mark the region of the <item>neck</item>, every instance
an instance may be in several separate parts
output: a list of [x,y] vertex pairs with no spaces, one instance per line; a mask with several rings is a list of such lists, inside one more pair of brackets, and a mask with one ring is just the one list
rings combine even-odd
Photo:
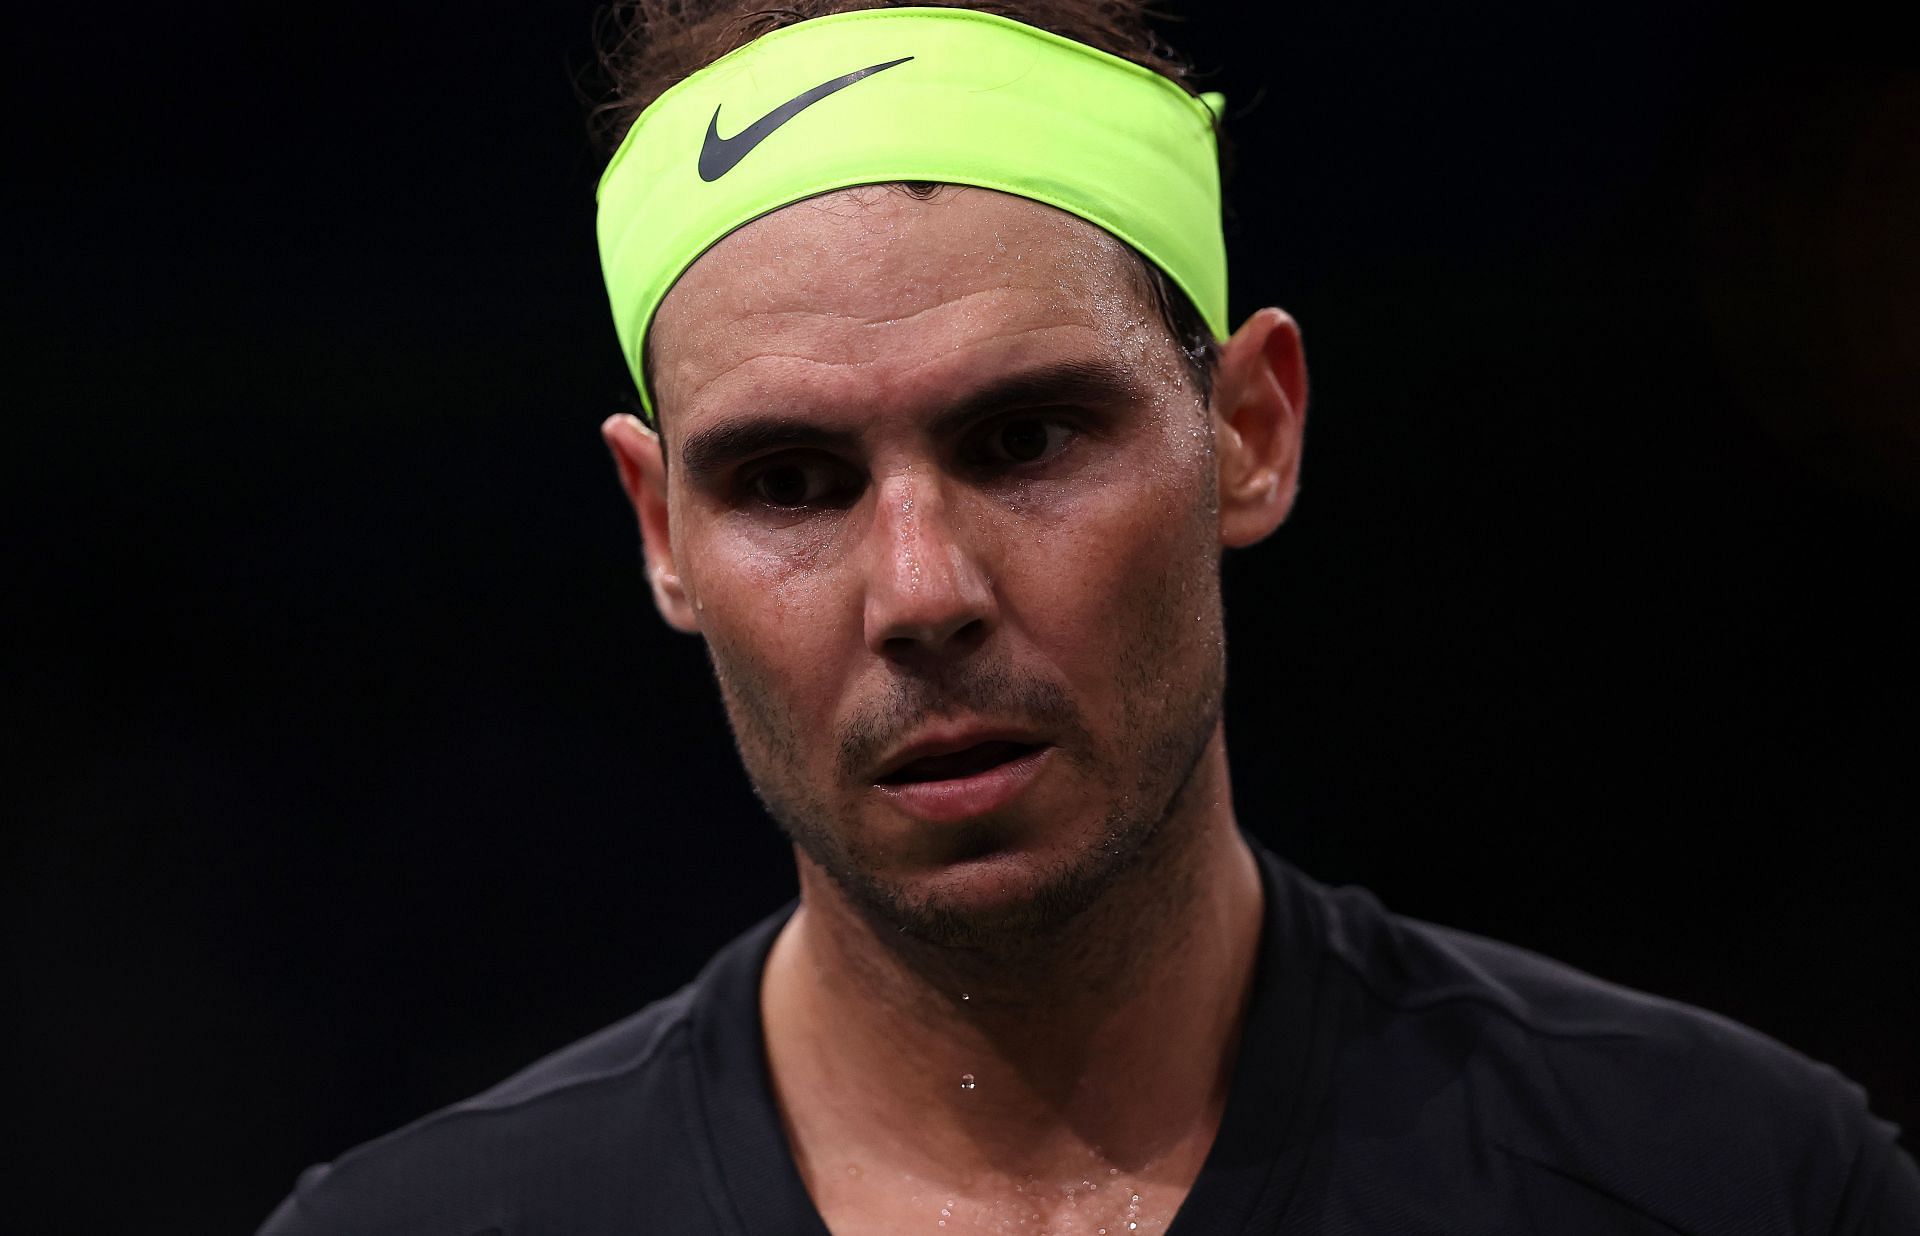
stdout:
[[1262,918],[1258,869],[1232,817],[1223,737],[1217,733],[1140,861],[1054,938],[994,952],[946,950],[911,939],[852,908],[826,875],[801,859],[802,905],[777,939],[762,980],[762,1015],[774,1085],[801,1170],[816,1195],[821,1172],[862,1174],[862,1148],[886,1147],[887,1167],[933,1185],[992,1188],[992,1182],[1077,1181],[1098,1171],[1143,1181],[1164,1173],[1190,1184],[1219,1124],[1251,983]]

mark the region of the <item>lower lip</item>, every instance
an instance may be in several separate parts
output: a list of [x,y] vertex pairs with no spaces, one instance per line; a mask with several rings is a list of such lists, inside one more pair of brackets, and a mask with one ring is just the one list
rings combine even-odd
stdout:
[[1013,801],[1041,772],[1053,748],[1042,747],[1018,758],[969,776],[944,780],[891,784],[878,784],[874,787],[907,814],[929,822],[944,823],[974,818],[1002,808]]

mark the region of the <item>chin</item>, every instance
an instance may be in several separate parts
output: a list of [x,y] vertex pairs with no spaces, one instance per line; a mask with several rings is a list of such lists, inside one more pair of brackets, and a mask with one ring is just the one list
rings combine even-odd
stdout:
[[996,950],[1055,937],[1107,894],[1132,865],[1146,839],[1099,827],[1085,844],[1036,850],[1013,845],[1007,833],[983,823],[958,830],[941,858],[908,874],[876,871],[872,866],[836,855],[836,861],[820,863],[844,895],[868,915],[921,942],[945,948]]

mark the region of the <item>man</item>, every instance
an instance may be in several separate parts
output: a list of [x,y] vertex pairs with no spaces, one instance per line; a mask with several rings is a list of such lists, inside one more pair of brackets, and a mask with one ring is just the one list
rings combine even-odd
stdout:
[[1248,844],[1234,818],[1224,733],[1220,553],[1274,532],[1295,498],[1307,392],[1299,333],[1285,313],[1265,308],[1228,332],[1212,103],[1186,92],[1133,13],[1091,0],[1038,0],[1003,17],[960,8],[695,14],[669,7],[627,65],[632,124],[601,185],[600,243],[617,324],[648,417],[614,416],[603,431],[639,520],[654,599],[669,624],[704,638],[749,778],[796,852],[800,901],[727,947],[689,988],[477,1097],[307,1173],[266,1232],[1425,1232],[1920,1232],[1920,1178],[1854,1086],[1776,1044],[1708,1015],[1613,988],[1518,950],[1390,916],[1363,893],[1328,891]]

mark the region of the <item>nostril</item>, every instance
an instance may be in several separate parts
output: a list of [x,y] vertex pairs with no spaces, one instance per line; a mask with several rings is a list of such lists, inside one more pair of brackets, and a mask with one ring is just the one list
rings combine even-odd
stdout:
[[950,641],[972,647],[984,642],[989,626],[983,618],[975,618],[962,626],[950,637]]
[[944,627],[929,626],[916,629],[899,630],[882,640],[882,647],[887,656],[906,657],[932,649],[955,651],[969,650],[983,644],[989,632],[989,625],[983,618],[975,617]]

